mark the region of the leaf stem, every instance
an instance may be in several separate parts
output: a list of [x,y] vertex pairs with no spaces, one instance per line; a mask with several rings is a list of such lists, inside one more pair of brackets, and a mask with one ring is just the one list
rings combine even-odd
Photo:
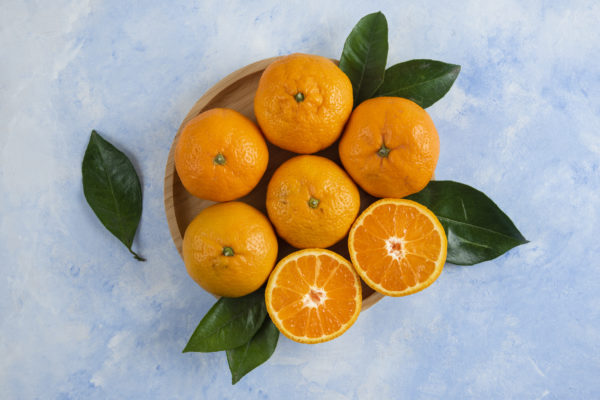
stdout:
[[234,256],[234,251],[232,247],[226,246],[228,247],[223,247],[222,254],[225,256],[230,257]]
[[147,260],[136,253],[130,248],[132,247],[128,247],[129,252],[132,254],[137,261],[141,261],[143,262]]
[[380,158],[387,158],[391,150],[390,148],[386,147],[385,143],[382,143],[382,144],[380,148],[377,152],[378,156],[382,157]]
[[313,197],[311,197],[308,202],[309,207],[314,209],[317,208],[320,202],[321,201]]

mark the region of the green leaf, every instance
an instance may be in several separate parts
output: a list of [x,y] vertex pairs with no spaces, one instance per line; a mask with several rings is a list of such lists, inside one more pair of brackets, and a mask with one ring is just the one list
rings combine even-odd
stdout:
[[397,64],[389,68],[385,72],[385,79],[375,95],[376,97],[385,96],[389,96],[406,98],[413,101],[422,107],[426,108],[432,105],[444,96],[450,89],[459,74],[461,66],[457,65],[444,63],[439,61],[418,59]]
[[128,157],[93,130],[82,162],[82,175],[84,196],[92,209],[103,225],[126,246],[138,261],[146,261],[131,249],[133,241],[140,219],[142,211],[142,195],[140,182],[137,174]]
[[349,78],[353,86],[354,102],[355,107],[363,101],[372,97],[384,80],[384,76],[388,50],[388,27],[386,18],[383,13],[378,12],[364,16],[355,26],[347,38],[340,59],[339,67]]
[[233,349],[247,343],[255,334],[261,326],[267,314],[264,298],[264,291],[261,289],[248,295],[238,298],[220,298],[204,317],[199,324],[182,352],[210,352]]
[[266,317],[260,329],[250,341],[239,347],[227,351],[227,358],[232,377],[232,384],[236,383],[244,376],[270,358],[276,347],[279,336],[279,331],[268,316]]
[[447,261],[454,264],[463,265],[471,265],[495,258],[501,255],[516,246],[528,243],[509,218],[492,200],[483,193],[467,185],[451,181],[431,181],[422,191],[406,197],[428,207],[438,218],[445,229],[448,240],[448,248]]

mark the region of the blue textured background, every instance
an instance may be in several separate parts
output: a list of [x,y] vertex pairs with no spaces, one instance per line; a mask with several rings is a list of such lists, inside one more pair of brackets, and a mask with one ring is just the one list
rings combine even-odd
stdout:
[[[57,0],[53,1],[3,1],[0,20],[0,399],[257,399],[579,399],[600,398],[600,167],[600,3],[592,1],[468,1],[461,5],[442,1],[330,2],[264,2],[258,5],[245,1],[194,2]],[[361,16],[380,9],[387,15],[390,27],[390,64],[414,58],[431,58],[462,65],[462,72],[449,95],[429,109],[442,141],[437,178],[459,180],[483,190],[507,212],[531,243],[490,262],[471,267],[447,266],[438,281],[426,291],[404,298],[387,298],[363,314],[347,333],[332,342],[313,346],[296,344],[282,337],[273,358],[232,387],[224,354],[180,354],[190,334],[214,300],[189,278],[171,240],[164,214],[162,188],[165,160],[178,125],[197,98],[229,72],[262,58],[299,51],[338,58],[346,36]],[[82,195],[80,164],[92,127],[130,154],[142,178],[145,209],[134,247],[149,260],[140,264],[98,223]]]

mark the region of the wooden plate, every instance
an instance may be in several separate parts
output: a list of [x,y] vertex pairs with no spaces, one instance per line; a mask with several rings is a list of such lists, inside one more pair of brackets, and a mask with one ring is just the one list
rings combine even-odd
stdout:
[[[204,111],[212,108],[221,107],[233,109],[240,112],[255,122],[253,107],[254,96],[262,73],[268,65],[280,57],[273,57],[256,62],[240,69],[227,76],[210,89],[196,102],[183,121],[174,139],[167,160],[164,183],[164,197],[166,216],[173,241],[178,251],[182,255],[182,240],[186,227],[200,211],[214,203],[208,200],[204,200],[191,195],[183,186],[175,170],[174,157],[175,144],[182,129],[188,121]],[[263,177],[255,189],[250,194],[238,200],[247,203],[255,207],[266,215],[266,207],[265,202],[267,185],[276,168],[288,159],[296,154],[268,144],[269,154],[269,164]],[[363,283],[363,302],[362,309],[366,310],[381,299],[383,295],[379,294]],[[329,158],[341,165],[336,144],[316,154]],[[346,238],[330,248],[350,260]],[[280,238],[279,243],[279,259],[296,250]],[[370,196],[361,190],[361,212],[376,199]]]

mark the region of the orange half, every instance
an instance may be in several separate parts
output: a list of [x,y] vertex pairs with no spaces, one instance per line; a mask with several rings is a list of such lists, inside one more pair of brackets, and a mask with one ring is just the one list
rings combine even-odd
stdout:
[[373,289],[388,296],[404,296],[423,290],[434,282],[442,271],[447,256],[447,240],[443,227],[435,215],[426,207],[413,201],[402,199],[381,199],[370,206],[359,216],[350,230],[348,242],[351,259],[360,277]]
[[332,251],[321,249],[305,249],[293,253],[284,258],[277,264],[270,277],[266,288],[265,299],[268,312],[275,325],[286,337],[301,343],[320,343],[336,338],[346,331],[356,320],[361,310],[362,300],[360,279],[350,262]]

